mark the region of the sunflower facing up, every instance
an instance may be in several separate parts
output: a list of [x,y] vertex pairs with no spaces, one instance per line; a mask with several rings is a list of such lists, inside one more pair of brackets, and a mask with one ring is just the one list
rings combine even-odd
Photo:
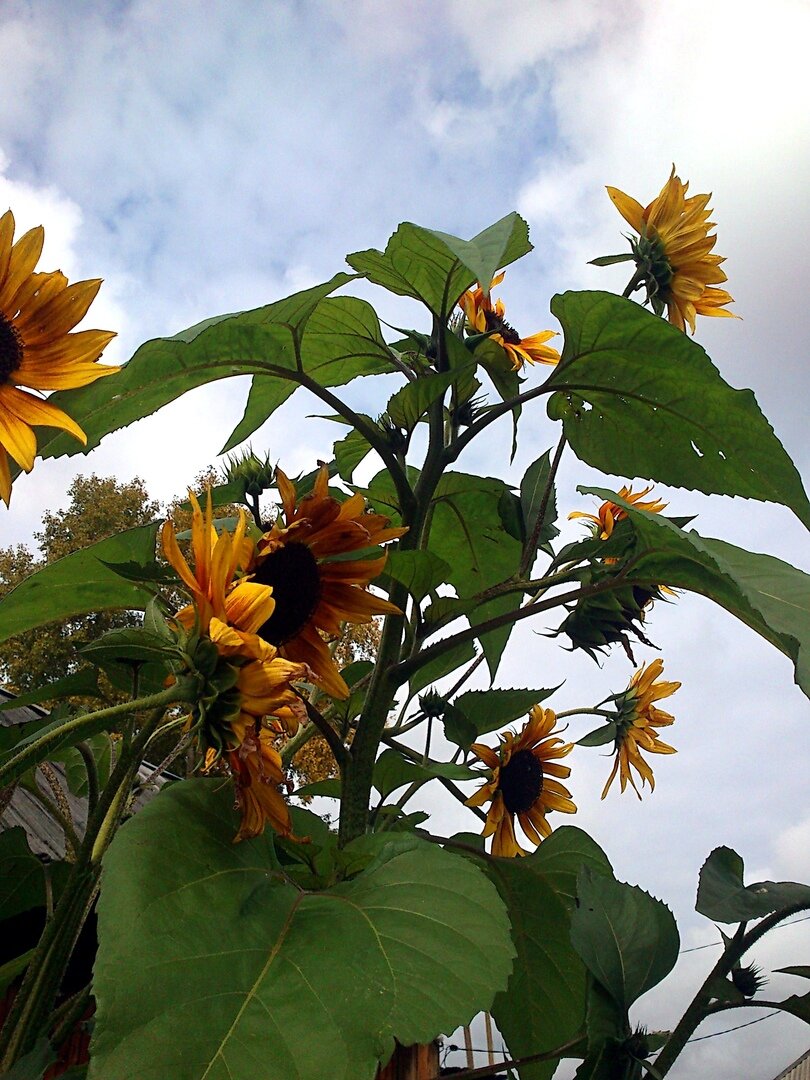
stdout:
[[[458,302],[466,317],[468,329],[477,334],[487,334],[504,349],[514,370],[519,371],[526,362],[556,365],[560,358],[559,352],[545,343],[558,334],[549,330],[524,338],[505,320],[505,306],[499,298],[493,305],[491,296],[486,296],[479,284],[475,289],[466,291]],[[490,290],[502,282],[504,275],[503,271],[491,281]]]
[[[637,270],[624,295],[644,286],[647,292],[647,300],[658,315],[666,308],[669,321],[682,330],[688,325],[694,335],[696,315],[738,318],[724,307],[734,301],[730,293],[716,286],[728,279],[720,265],[725,259],[713,253],[717,237],[709,232],[715,226],[708,219],[712,211],[707,206],[712,195],[704,194],[687,197],[688,184],[681,181],[673,167],[671,175],[657,197],[645,207],[619,189],[607,186],[608,194],[621,215],[640,236],[631,240],[632,254],[626,257],[635,261]],[[596,264],[614,261],[621,257],[609,257],[604,260],[595,260]]]
[[343,623],[369,623],[375,615],[400,614],[398,607],[368,591],[369,583],[382,572],[388,554],[382,552],[378,558],[340,559],[345,555],[375,547],[405,534],[407,528],[389,528],[389,518],[367,511],[365,499],[358,492],[341,503],[328,494],[328,469],[324,466],[319,470],[312,493],[297,501],[295,486],[279,468],[275,472],[284,513],[259,541],[248,568],[256,585],[272,586],[275,608],[258,630],[260,636],[291,661],[309,665],[320,687],[333,697],[346,698],[350,691],[340,674],[322,634],[335,638],[340,635]]
[[500,744],[496,751],[480,743],[473,744],[471,750],[490,769],[490,778],[466,803],[477,808],[490,801],[483,837],[493,836],[492,851],[493,856],[512,857],[528,854],[518,844],[515,833],[515,816],[528,840],[536,846],[552,831],[545,815],[550,811],[577,812],[567,787],[558,782],[570,776],[570,768],[557,763],[556,759],[567,756],[573,748],[573,743],[565,743],[555,734],[556,714],[538,705],[531,709],[529,720],[518,736],[509,730],[500,736]]
[[618,772],[622,793],[629,782],[640,800],[641,796],[633,776],[632,769],[641,777],[642,787],[647,782],[653,791],[655,783],[652,769],[642,756],[641,751],[659,754],[674,754],[676,750],[659,739],[657,728],[669,726],[675,721],[672,715],[657,708],[654,703],[671,695],[681,686],[680,682],[656,681],[663,671],[663,661],[657,657],[648,667],[642,665],[633,676],[627,690],[617,698],[618,717],[616,721],[615,762],[601,796],[604,800]]
[[[280,657],[277,650],[256,633],[273,612],[275,605],[271,587],[234,576],[249,554],[251,548],[245,538],[246,520],[243,512],[233,535],[215,531],[210,491],[204,513],[192,492],[192,566],[188,563],[179,548],[173,524],[166,521],[161,536],[163,552],[192,596],[192,603],[177,613],[176,621],[187,630],[195,626],[210,640],[220,658],[214,676],[214,703],[208,711],[200,734],[207,769],[223,753],[235,780],[242,819],[236,841],[261,834],[267,822],[280,835],[292,836],[289,809],[278,787],[284,779],[280,757],[273,744],[277,736],[265,718],[296,709],[300,701],[290,684],[297,680],[309,680],[313,677],[306,664],[291,662]],[[225,690],[218,697],[217,686]]]
[[9,505],[12,486],[8,454],[28,473],[32,470],[37,449],[34,425],[61,428],[86,444],[85,433],[68,414],[31,391],[61,390],[83,386],[120,369],[96,363],[115,332],[92,330],[68,333],[83,319],[100,286],[100,278],[69,284],[62,272],[40,273],[34,272],[43,247],[44,231],[40,225],[13,242],[15,223],[11,210],[0,216],[0,498]]

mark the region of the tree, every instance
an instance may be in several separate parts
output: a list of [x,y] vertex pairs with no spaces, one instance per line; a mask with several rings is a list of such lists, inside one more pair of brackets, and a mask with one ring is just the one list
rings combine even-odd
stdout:
[[[0,549],[0,597],[4,596],[31,573],[73,552],[121,531],[150,522],[161,513],[161,504],[150,497],[142,480],[121,481],[92,474],[77,476],[67,493],[70,501],[64,509],[48,510],[43,516],[41,529],[33,534],[39,550],[37,555],[22,544]],[[110,611],[75,616],[69,620],[52,623],[11,639],[5,643],[0,661],[0,683],[19,694],[70,674],[80,665],[79,649],[113,628],[141,625],[141,612]],[[101,680],[102,692],[112,701],[122,700],[125,694]]]

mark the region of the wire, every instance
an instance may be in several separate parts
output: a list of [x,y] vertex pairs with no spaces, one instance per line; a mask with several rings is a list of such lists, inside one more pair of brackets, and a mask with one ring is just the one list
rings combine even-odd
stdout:
[[[723,942],[712,942],[698,946],[680,950],[679,955],[682,955],[709,948],[721,946]],[[800,918],[789,921],[782,922],[772,929],[779,929],[799,923],[810,919],[810,914]]]
[[777,1015],[782,1011],[777,1009],[765,1015],[737,1026],[689,1039],[687,1042],[691,1043],[719,1036],[753,1025]]

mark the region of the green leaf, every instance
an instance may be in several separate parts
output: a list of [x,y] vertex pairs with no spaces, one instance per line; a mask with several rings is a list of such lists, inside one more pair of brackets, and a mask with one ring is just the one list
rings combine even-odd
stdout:
[[341,797],[341,781],[337,778],[328,778],[323,780],[310,783],[296,789],[294,793],[297,796],[315,796],[338,799]]
[[680,941],[675,921],[667,906],[639,888],[593,874],[585,868],[578,878],[578,905],[572,916],[571,935],[572,943],[595,978],[610,994],[621,1009],[626,1011],[644,993],[659,983],[673,968],[677,960]]
[[768,1003],[810,1024],[810,993],[800,996],[794,995],[780,1002]]
[[[520,485],[520,499],[526,536],[531,536],[537,522],[550,474],[550,451],[546,451],[527,468]],[[554,523],[557,518],[556,495],[553,487],[543,515],[542,525],[538,537],[538,547],[554,539],[560,533]]]
[[456,698],[453,704],[460,709],[474,726],[478,735],[498,729],[528,713],[531,708],[550,697],[560,686],[549,689],[494,689],[482,691],[468,691]]
[[98,681],[98,673],[93,667],[85,667],[67,676],[4,702],[0,703],[0,711],[72,696],[99,696]]
[[20,975],[24,972],[34,954],[35,950],[33,948],[8,961],[0,966],[0,995],[4,995],[9,985]]
[[751,390],[734,390],[720,376],[703,349],[685,334],[629,300],[602,292],[570,292],[554,298],[551,308],[565,328],[565,344],[560,363],[545,385],[584,401],[563,418],[565,433],[576,455],[585,462],[608,473],[649,479],[705,492],[735,495],[787,505],[810,527],[810,507],[799,474],[758,406]]
[[[36,907],[44,907],[46,900],[45,874],[50,871],[29,849],[24,828],[19,826],[0,831],[0,922]],[[63,864],[55,864],[54,868]]]
[[11,1069],[3,1074],[3,1080],[40,1080],[49,1066],[57,1060],[57,1055],[47,1038],[41,1037],[31,1051],[17,1061]]
[[425,229],[408,222],[401,224],[389,240],[384,252],[372,248],[346,256],[348,264],[364,277],[396,294],[411,297],[423,301],[443,326],[462,293],[484,274],[483,286],[487,288],[495,270],[508,265],[531,250],[526,222],[513,212],[480,233],[468,242],[441,232]]
[[810,979],[810,966],[802,965],[791,966],[773,970],[776,972],[789,974],[798,976],[806,979]]
[[130,559],[144,566],[153,562],[158,522],[126,531],[72,553],[29,576],[0,601],[0,642],[31,629],[80,614],[119,608],[128,609],[144,608],[151,598],[150,590],[124,579],[109,569],[104,563]]
[[455,369],[439,374],[426,375],[409,382],[391,397],[386,406],[386,411],[393,422],[408,432],[412,431],[420,419],[428,410],[431,404],[444,394],[452,383],[475,369],[475,362],[470,358],[466,368]]
[[712,851],[700,871],[696,908],[699,913],[716,922],[729,923],[757,919],[783,908],[797,904],[805,904],[810,908],[810,886],[798,883],[762,881],[745,887],[743,880],[744,861],[737,852],[727,847],[718,847]]
[[373,308],[367,302],[352,297],[322,298],[308,318],[300,345],[290,332],[276,351],[270,351],[262,363],[253,367],[256,371],[243,417],[223,447],[223,453],[250,437],[296,389],[302,380],[313,380],[322,387],[342,386],[358,377],[396,370],[390,351],[383,338],[378,318]]
[[[295,343],[312,312],[322,298],[351,280],[353,275],[341,272],[328,282],[261,308],[207,319],[169,338],[152,339],[143,344],[118,374],[75,390],[58,391],[48,399],[64,408],[86,433],[88,441],[86,448],[65,433],[46,429],[38,436],[39,456],[52,457],[88,451],[98,445],[104,436],[156,411],[196,387],[227,377],[266,372],[270,360],[276,364],[294,363]],[[283,385],[283,399],[295,388]]]
[[592,747],[601,746],[615,741],[616,733],[616,723],[612,721],[608,721],[577,741],[577,745]]
[[105,858],[99,909],[99,949],[93,981],[98,1010],[89,1077],[147,1080],[254,1080],[259,1069],[264,1080],[371,1080],[398,1040],[403,1043],[426,1042],[489,1007],[495,992],[506,983],[513,953],[505,911],[496,891],[475,865],[416,838],[399,834],[359,842],[364,853],[372,842],[376,856],[361,874],[321,892],[301,892],[275,871],[271,834],[233,845],[236,822],[231,789],[220,780],[193,780],[167,787],[119,831]]
[[390,550],[382,578],[389,578],[402,583],[416,600],[420,601],[440,584],[449,580],[450,568],[447,563],[433,552],[428,550],[408,551]]
[[478,734],[476,727],[468,718],[464,712],[454,704],[447,703],[444,708],[442,719],[445,737],[451,742],[461,747],[467,751],[475,740]]
[[667,518],[639,510],[606,489],[579,487],[578,491],[600,495],[620,505],[628,512],[636,534],[632,580],[652,584],[662,583],[695,592],[714,600],[794,660],[796,682],[810,697],[810,576],[772,556],[752,553],[720,540],[702,537],[693,530],[686,532]]
[[349,484],[355,470],[368,454],[372,448],[366,438],[356,430],[352,430],[347,436],[333,444],[333,452],[339,476]]
[[[451,569],[449,579],[460,599],[467,599],[509,578],[519,567],[522,545],[504,530],[499,510],[501,496],[508,488],[502,481],[488,477],[480,477],[459,472],[446,472],[436,487],[430,536],[430,550],[445,561]],[[475,626],[493,617],[516,609],[522,601],[519,592],[477,604],[466,612],[471,625]],[[500,659],[512,629],[511,624],[485,635],[481,641],[491,676],[495,677]]]
[[460,666],[473,660],[476,654],[473,644],[469,642],[463,642],[442,655],[430,661],[416,671],[409,681],[409,693],[412,698],[426,687],[453,672]]
[[[485,868],[508,908],[517,956],[508,987],[495,1000],[492,1012],[514,1058],[556,1048],[583,1028],[585,1018],[587,979],[585,967],[570,943],[571,914],[574,909],[577,873],[586,865],[598,874],[610,874],[610,865],[604,853],[592,839],[576,827],[563,826],[554,831],[533,854],[521,859],[486,859]],[[544,1080],[554,1072],[555,1062],[530,1064],[519,1067],[521,1080]]]
[[373,784],[383,798],[387,798],[394,790],[417,781],[426,781],[439,777],[462,781],[476,779],[480,774],[465,766],[435,761],[430,761],[426,764],[420,764],[406,759],[396,750],[392,748],[385,750],[376,761],[374,771]]
[[612,265],[633,260],[635,257],[631,251],[626,253],[608,256],[601,256],[589,261],[589,265],[593,265],[601,267]]
[[125,667],[131,670],[133,666],[148,664],[164,665],[180,655],[179,645],[169,643],[163,636],[139,627],[114,628],[80,650],[82,655],[96,665],[105,669]]

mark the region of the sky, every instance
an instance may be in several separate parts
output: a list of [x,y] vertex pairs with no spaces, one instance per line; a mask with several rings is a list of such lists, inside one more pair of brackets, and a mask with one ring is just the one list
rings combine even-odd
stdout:
[[[694,193],[708,191],[739,320],[700,320],[698,338],[732,386],[750,387],[802,474],[810,475],[806,427],[810,317],[806,297],[810,172],[806,43],[810,38],[808,0],[643,3],[638,0],[282,0],[228,5],[210,0],[65,3],[4,0],[0,12],[0,211],[13,208],[20,232],[42,222],[47,232],[41,268],[106,280],[87,325],[119,331],[104,360],[121,364],[147,338],[172,334],[210,315],[257,306],[332,277],[349,251],[382,246],[402,219],[468,238],[513,209],[527,217],[536,251],[509,271],[501,290],[510,320],[525,334],[556,326],[547,306],[553,293],[573,288],[623,289],[626,268],[588,267],[589,258],[622,250],[625,227],[603,189],[612,184],[647,204],[675,165]],[[649,632],[665,660],[665,676],[684,683],[671,702],[677,756],[657,759],[657,789],[639,804],[631,794],[598,799],[609,764],[597,750],[579,754],[571,781],[580,824],[606,848],[619,878],[640,884],[673,907],[686,950],[718,940],[717,929],[693,912],[697,871],[711,849],[725,843],[743,854],[749,879],[810,880],[807,728],[810,710],[784,657],[706,600],[686,596],[655,609]],[[91,455],[42,462],[15,482],[10,512],[0,507],[0,544],[28,542],[44,511],[65,504],[65,489],[78,472],[143,478],[153,496],[167,501],[212,462],[242,414],[248,384],[237,380],[197,390],[155,416],[112,435]],[[671,1075],[677,1080],[769,1080],[810,1045],[808,1029],[781,1015],[741,1031],[692,1043]],[[810,568],[806,530],[785,508],[658,487],[674,514],[698,514],[698,530]],[[611,656],[601,668],[524,629],[515,633],[498,685],[565,685],[552,703],[557,710],[590,703],[624,687],[632,670],[623,656]],[[334,426],[304,417],[321,409],[297,395],[251,441],[293,474],[330,455]],[[685,954],[668,980],[639,1003],[634,1017],[653,1029],[673,1024],[711,964],[709,948]],[[810,921],[775,932],[755,957],[763,967],[810,962]],[[559,474],[560,510],[594,508],[574,487],[605,478],[569,458]],[[538,413],[537,425],[525,424],[512,480],[553,440]],[[509,451],[506,428],[461,464],[485,472]],[[383,300],[379,312],[390,321],[420,317],[412,305]],[[701,1027],[700,1036],[757,1017],[747,1009]],[[794,980],[775,975],[768,996],[803,990]],[[443,807],[442,828],[471,827],[458,810]],[[351,392],[366,406],[371,392],[361,381]]]

